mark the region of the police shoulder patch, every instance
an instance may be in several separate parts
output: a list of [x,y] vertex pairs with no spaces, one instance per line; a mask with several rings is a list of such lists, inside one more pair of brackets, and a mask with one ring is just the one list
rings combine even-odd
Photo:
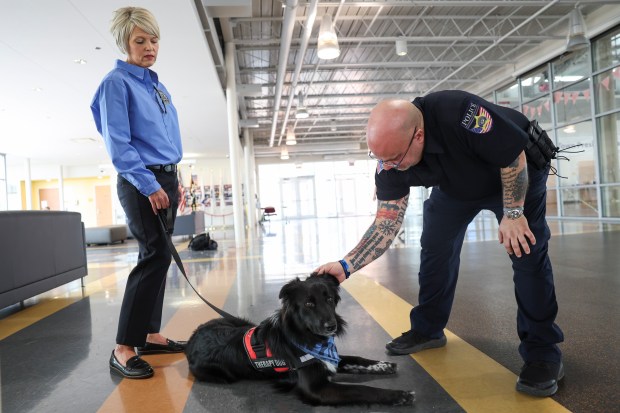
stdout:
[[475,102],[470,101],[460,123],[461,126],[474,133],[483,134],[491,131],[493,124],[493,120],[489,112],[482,106]]

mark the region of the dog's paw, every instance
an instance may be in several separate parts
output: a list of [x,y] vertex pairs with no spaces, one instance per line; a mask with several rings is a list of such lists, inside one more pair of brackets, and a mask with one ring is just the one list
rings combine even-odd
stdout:
[[398,400],[397,399],[394,405],[399,406],[409,405],[413,405],[413,404],[415,400],[415,392],[413,391],[408,392],[406,391],[402,391],[400,396]]
[[355,374],[380,374],[384,375],[391,374],[395,374],[397,369],[397,364],[395,363],[383,361],[375,361],[370,364],[363,363],[361,364],[348,364],[340,365],[339,370],[344,373]]
[[392,362],[382,361],[378,361],[373,365],[369,366],[369,370],[372,372],[376,374],[395,374],[397,370],[397,364]]

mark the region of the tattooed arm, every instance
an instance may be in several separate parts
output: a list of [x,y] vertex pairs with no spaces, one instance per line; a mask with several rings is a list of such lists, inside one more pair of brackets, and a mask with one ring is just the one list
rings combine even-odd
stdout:
[[[501,176],[503,191],[503,202],[504,208],[524,207],[526,194],[528,186],[527,164],[525,152],[522,152],[507,168],[501,168]],[[527,242],[528,238],[533,246],[536,242],[533,234],[530,230],[527,220],[524,215],[517,219],[510,219],[504,216],[499,227],[499,242],[503,244],[509,255],[515,254],[518,258],[522,256],[522,251],[529,255],[530,248]]]
[[503,198],[504,208],[523,207],[525,202],[525,196],[527,191],[528,183],[527,166],[525,152],[522,152],[507,168],[501,168],[501,176],[503,191]]
[[[408,203],[408,195],[398,200],[388,201],[383,201],[379,200],[375,219],[363,236],[358,245],[343,258],[350,274],[357,271],[381,256],[389,247],[395,238],[403,222]],[[328,273],[337,278],[339,282],[343,282],[346,278],[344,269],[340,262],[330,262],[319,267],[313,271],[319,274]]]

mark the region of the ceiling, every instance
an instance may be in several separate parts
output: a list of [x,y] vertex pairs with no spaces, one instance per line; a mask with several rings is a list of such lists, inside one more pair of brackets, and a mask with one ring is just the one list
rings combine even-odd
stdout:
[[[228,153],[226,50],[234,50],[234,82],[240,119],[258,122],[259,128],[240,128],[238,132],[252,140],[258,162],[278,161],[288,126],[294,129],[297,145],[287,147],[293,161],[358,158],[366,155],[365,126],[369,111],[381,98],[398,97],[408,99],[442,89],[462,89],[483,95],[527,70],[563,52],[568,26],[568,14],[578,2],[566,0],[498,1],[438,0],[434,1],[196,0],[141,0],[131,4],[149,8],[157,17],[162,33],[160,55],[154,68],[171,93],[179,114],[186,158],[224,158]],[[116,49],[108,29],[113,10],[126,5],[126,1],[58,0],[21,0],[17,2],[2,1],[0,12],[0,53],[2,72],[0,83],[0,152],[9,154],[9,159],[28,158],[32,162],[70,165],[109,162],[92,121],[89,104],[102,77],[113,67],[114,59],[124,58]],[[579,5],[586,19],[589,37],[620,22],[620,5],[617,0],[601,1],[580,0]],[[335,60],[317,58],[317,38],[321,21],[326,13],[333,18],[341,53]],[[303,96],[310,116],[306,119],[295,119],[299,95]],[[395,40],[407,40],[407,54],[401,57],[395,54]],[[83,58],[88,64],[73,63]]]

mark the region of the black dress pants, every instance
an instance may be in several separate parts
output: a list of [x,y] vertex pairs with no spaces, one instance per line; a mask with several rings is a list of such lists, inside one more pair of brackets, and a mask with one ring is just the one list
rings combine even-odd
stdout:
[[[132,346],[144,346],[148,333],[156,333],[160,331],[166,276],[171,260],[171,254],[167,246],[165,235],[161,227],[158,216],[154,214],[148,198],[140,193],[137,188],[124,178],[118,174],[117,185],[117,190],[120,202],[125,212],[129,228],[139,245],[139,252],[137,265],[129,274],[120,313],[116,340],[117,344]],[[178,180],[175,172],[154,172],[156,179],[168,195],[174,218],[175,218],[178,204]]]

